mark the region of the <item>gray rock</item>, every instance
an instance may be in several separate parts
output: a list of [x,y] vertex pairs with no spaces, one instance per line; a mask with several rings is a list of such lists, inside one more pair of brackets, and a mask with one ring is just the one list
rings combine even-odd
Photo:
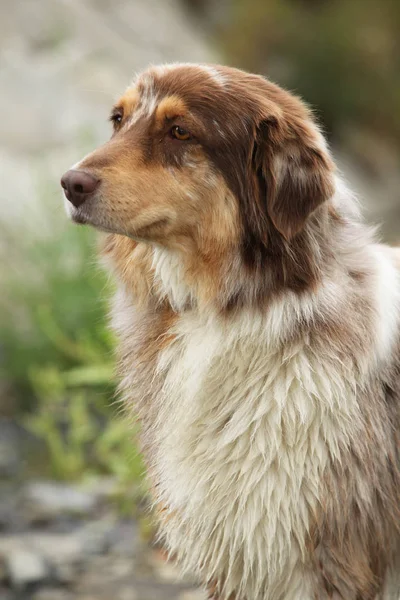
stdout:
[[40,554],[36,553],[29,549],[15,548],[9,555],[5,557],[6,567],[7,571],[12,587],[19,590],[27,587],[32,584],[44,582],[49,577],[50,573],[49,567],[44,559]]
[[0,478],[14,477],[18,472],[22,465],[21,451],[20,450],[21,444],[22,430],[14,423],[10,419],[0,418]]
[[138,549],[139,539],[138,526],[136,522],[129,520],[121,521],[116,524],[110,533],[110,548],[112,553],[122,556],[134,557]]
[[83,541],[78,533],[55,534],[42,532],[44,533],[33,533],[25,535],[22,539],[25,539],[27,544],[48,561],[54,565],[62,564],[79,565],[84,558],[85,552]]
[[71,593],[66,590],[55,588],[44,588],[37,591],[33,596],[33,600],[71,600],[75,597]]
[[90,514],[97,507],[98,499],[96,495],[81,488],[70,485],[52,482],[35,482],[27,485],[25,489],[24,497],[27,513],[27,517],[33,521],[50,520],[58,517],[64,514],[71,514],[83,516]]
[[[7,572],[6,563],[4,557],[0,556],[0,586],[6,581],[7,577]],[[0,594],[0,600],[1,600],[1,592]]]
[[[29,579],[28,575],[32,572],[39,574],[50,574],[61,583],[68,584],[76,578],[85,562],[84,545],[79,535],[75,533],[65,534],[51,534],[43,532],[36,532],[0,537],[0,561],[3,560],[6,566],[7,574],[18,581],[18,574],[22,573],[21,577]],[[36,581],[32,574],[32,583]],[[25,561],[27,566],[24,570]]]
[[7,482],[5,483],[0,483],[0,496],[1,500],[0,505],[0,530],[5,531],[10,530],[20,525],[21,521],[16,509],[16,497],[18,493],[17,487]]
[[65,563],[58,561],[52,565],[52,569],[53,577],[56,581],[62,585],[68,586],[72,585],[81,571],[82,565],[78,563]]
[[110,537],[113,526],[113,522],[105,521],[95,521],[87,524],[79,531],[79,535],[84,553],[89,555],[102,554],[106,552],[110,545]]

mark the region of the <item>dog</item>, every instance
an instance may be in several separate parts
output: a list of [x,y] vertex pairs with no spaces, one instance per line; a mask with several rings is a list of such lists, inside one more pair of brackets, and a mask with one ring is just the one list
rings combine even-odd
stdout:
[[113,137],[67,172],[61,180],[68,212],[74,223],[87,224],[105,232],[103,258],[116,275],[117,290],[111,314],[118,337],[122,397],[129,413],[137,414],[141,424],[141,443],[161,533],[170,554],[208,589],[209,597],[220,600],[397,600],[400,596],[400,252],[377,242],[375,230],[364,225],[355,199],[340,177],[325,140],[309,109],[300,99],[261,76],[222,66],[176,64],[152,67],[139,76],[112,109]]

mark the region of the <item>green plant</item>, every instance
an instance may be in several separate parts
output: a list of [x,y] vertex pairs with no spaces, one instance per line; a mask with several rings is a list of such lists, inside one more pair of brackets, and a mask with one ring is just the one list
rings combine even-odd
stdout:
[[113,475],[123,487],[140,481],[143,469],[133,441],[135,431],[115,415],[111,415],[103,396],[105,389],[110,388],[107,396],[112,393],[112,365],[103,364],[92,368],[77,368],[72,371],[61,372],[56,365],[31,369],[30,378],[37,402],[34,411],[26,416],[24,422],[28,428],[46,444],[49,474],[57,479],[72,480],[104,474]]
[[[35,462],[35,469],[60,479],[76,479],[104,474],[113,475],[123,486],[140,481],[142,469],[135,445],[135,431],[114,413],[115,385],[113,374],[113,357],[114,341],[107,324],[107,300],[110,294],[110,285],[104,273],[96,267],[96,234],[87,228],[74,227],[64,218],[50,223],[46,220],[42,230],[31,225],[23,232],[20,225],[14,229],[4,227],[1,233],[0,256],[0,278],[2,290],[0,297],[0,380],[5,380],[14,400],[15,419],[24,423],[44,444],[46,451],[39,467]],[[43,210],[48,216],[53,198],[43,192]],[[40,189],[47,190],[47,183],[40,182]]]

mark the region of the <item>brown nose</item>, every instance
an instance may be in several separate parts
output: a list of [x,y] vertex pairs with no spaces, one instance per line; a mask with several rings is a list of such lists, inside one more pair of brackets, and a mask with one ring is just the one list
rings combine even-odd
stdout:
[[87,196],[95,190],[99,182],[99,180],[92,175],[80,170],[70,170],[65,173],[61,179],[61,185],[64,190],[66,198],[76,207],[78,207],[85,202]]

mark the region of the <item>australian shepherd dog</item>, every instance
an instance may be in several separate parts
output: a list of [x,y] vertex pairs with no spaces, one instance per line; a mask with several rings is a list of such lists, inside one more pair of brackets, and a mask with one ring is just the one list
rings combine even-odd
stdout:
[[177,64],[149,68],[136,79],[112,109],[112,138],[73,167],[61,179],[71,220],[106,231],[102,256],[115,274],[117,287],[111,320],[119,338],[121,388],[125,406],[140,419],[142,448],[163,539],[171,555],[206,586],[210,598],[221,600],[399,600],[400,588],[400,252],[375,241],[375,232],[362,222],[355,199],[338,174],[326,142],[309,110],[300,99],[262,77],[222,66]]

